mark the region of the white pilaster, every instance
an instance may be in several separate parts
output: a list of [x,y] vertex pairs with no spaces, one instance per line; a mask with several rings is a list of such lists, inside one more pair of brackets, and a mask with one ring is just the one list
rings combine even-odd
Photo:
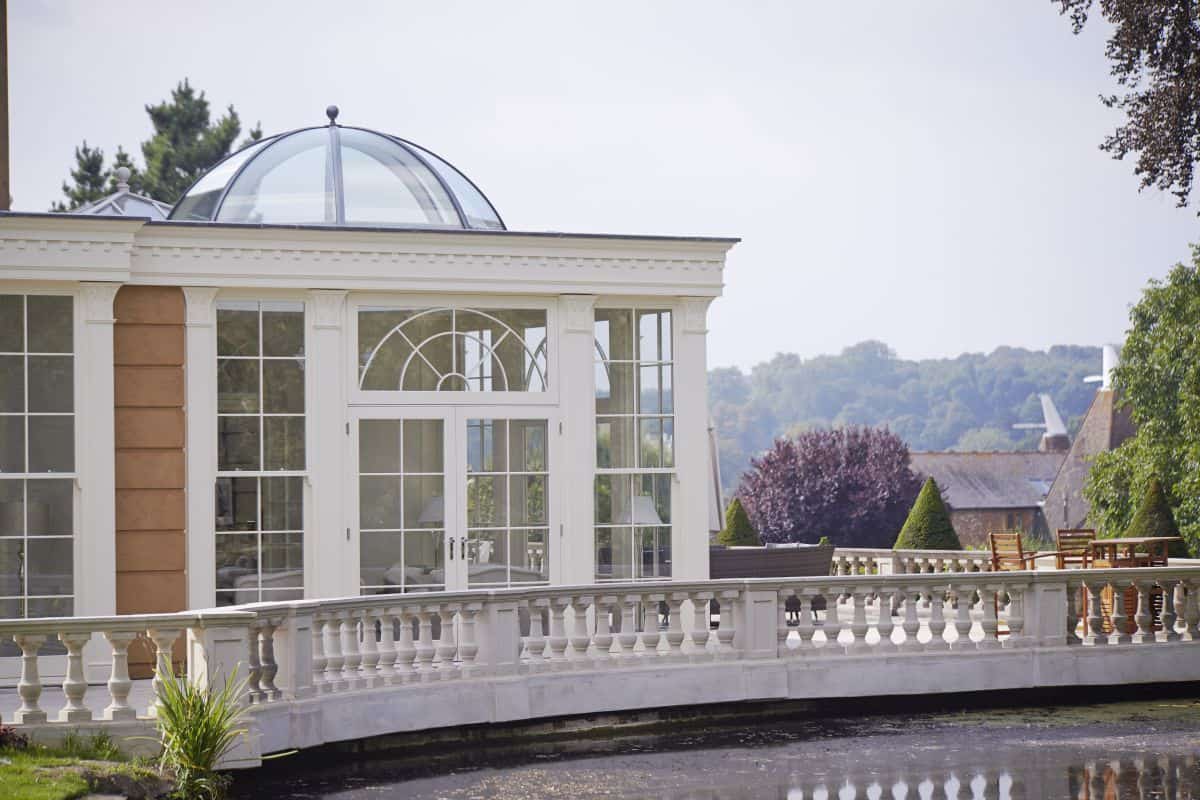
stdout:
[[215,299],[218,289],[210,287],[185,287],[186,317],[185,345],[186,499],[187,596],[189,609],[210,608],[215,605],[215,523],[214,498],[217,463],[217,417]]
[[709,578],[708,551],[709,500],[710,485],[707,428],[708,421],[706,358],[707,310],[712,298],[682,298],[675,306],[674,369],[674,433],[676,476],[672,494],[672,543],[673,579],[704,580]]
[[558,384],[563,428],[560,464],[552,467],[552,475],[559,483],[561,533],[553,529],[551,546],[557,550],[551,562],[558,565],[557,576],[552,566],[551,582],[557,584],[589,584],[594,582],[595,560],[593,524],[594,516],[595,430],[594,371],[594,295],[562,295],[559,303],[558,376],[550,378]]
[[353,487],[345,468],[345,454],[348,445],[345,382],[348,368],[344,361],[347,349],[343,338],[347,292],[338,290],[314,290],[309,293],[310,320],[308,336],[307,437],[307,465],[311,490],[306,493],[305,571],[306,597],[334,597],[354,595],[359,591],[357,551],[347,539],[346,497]]
[[121,283],[80,283],[81,332],[76,346],[77,404],[76,426],[78,487],[80,493],[79,518],[76,522],[75,615],[115,615],[116,572],[115,555],[115,512],[114,311],[114,300]]

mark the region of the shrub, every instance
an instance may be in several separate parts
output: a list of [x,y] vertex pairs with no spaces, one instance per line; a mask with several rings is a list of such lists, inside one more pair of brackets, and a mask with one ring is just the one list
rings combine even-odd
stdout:
[[[1164,489],[1159,479],[1156,477],[1151,479],[1125,535],[1129,537],[1158,537],[1181,536]],[[1181,541],[1171,543],[1169,553],[1170,557],[1188,557],[1186,544]]]
[[19,750],[24,750],[28,748],[30,743],[28,737],[20,733],[13,727],[0,724],[0,749]]
[[962,550],[962,546],[953,527],[939,488],[934,479],[930,476],[922,487],[894,544],[894,549]]
[[160,672],[158,676],[162,684],[157,720],[162,748],[160,768],[172,774],[176,782],[176,796],[185,800],[219,800],[224,796],[229,779],[216,771],[217,765],[232,749],[245,730],[241,724],[247,709],[239,702],[247,686],[245,682],[224,681],[218,690],[199,686],[182,677]]
[[760,539],[739,499],[735,497],[727,508],[725,518],[725,528],[718,534],[717,541],[720,545],[731,546],[757,546],[762,545]]

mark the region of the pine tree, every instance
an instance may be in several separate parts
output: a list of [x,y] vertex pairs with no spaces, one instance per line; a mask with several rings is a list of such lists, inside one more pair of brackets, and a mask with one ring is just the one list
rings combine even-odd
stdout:
[[925,482],[895,542],[894,549],[961,550],[962,546],[953,527],[939,487],[931,476]]
[[[1180,535],[1169,501],[1160,480],[1156,477],[1151,479],[1128,529],[1124,535],[1128,537],[1176,537]],[[1188,557],[1187,548],[1183,541],[1171,543],[1168,553],[1170,557]]]
[[52,205],[51,210],[57,212],[71,211],[104,197],[107,193],[106,187],[109,179],[109,171],[105,168],[103,151],[99,148],[90,148],[85,139],[81,146],[75,148],[75,166],[70,172],[70,181],[62,183],[62,190],[68,202],[57,202]]
[[717,541],[720,545],[731,546],[760,546],[761,542],[758,535],[754,529],[748,515],[739,499],[735,497],[727,508],[725,518],[725,528],[718,534]]
[[154,135],[141,146],[146,167],[142,176],[142,190],[149,196],[162,202],[173,204],[200,176],[228,154],[241,131],[240,119],[231,104],[225,115],[212,123],[208,101],[203,92],[196,93],[185,78],[172,92],[170,100],[145,107],[154,128]]

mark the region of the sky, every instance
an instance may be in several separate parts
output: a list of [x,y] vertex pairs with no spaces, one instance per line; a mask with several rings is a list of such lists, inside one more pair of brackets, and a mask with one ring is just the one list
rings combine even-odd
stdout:
[[303,2],[9,0],[10,114],[13,208],[41,212],[57,199],[81,139],[112,154],[119,143],[134,154],[151,129],[143,105],[161,100],[185,76],[220,110],[232,103],[245,121],[272,132],[325,122],[324,107],[339,104],[343,123],[384,130],[425,145],[457,165],[485,191],[511,229],[741,237],[728,258],[725,293],[710,309],[709,365],[748,368],[783,351],[811,358],[868,339],[883,340],[903,358],[946,357],[1008,345],[1032,348],[1121,341],[1131,305],[1147,282],[1190,256],[1189,243],[1200,242],[1200,217],[1155,190],[1139,193],[1131,162],[1114,161],[1097,146],[1121,119],[1097,99],[1114,88],[1103,53],[1108,31],[1100,19],[1078,37],[1048,0],[783,1],[736,4],[704,0],[635,2]]

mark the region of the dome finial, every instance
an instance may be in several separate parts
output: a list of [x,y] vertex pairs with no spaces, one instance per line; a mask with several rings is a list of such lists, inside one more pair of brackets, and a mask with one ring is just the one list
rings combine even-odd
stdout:
[[117,191],[127,191],[130,189],[129,182],[131,175],[131,171],[128,167],[122,166],[115,169],[115,174],[117,182]]
[[329,119],[331,125],[335,124],[339,113],[339,108],[335,105],[329,105],[326,109],[326,114]]

